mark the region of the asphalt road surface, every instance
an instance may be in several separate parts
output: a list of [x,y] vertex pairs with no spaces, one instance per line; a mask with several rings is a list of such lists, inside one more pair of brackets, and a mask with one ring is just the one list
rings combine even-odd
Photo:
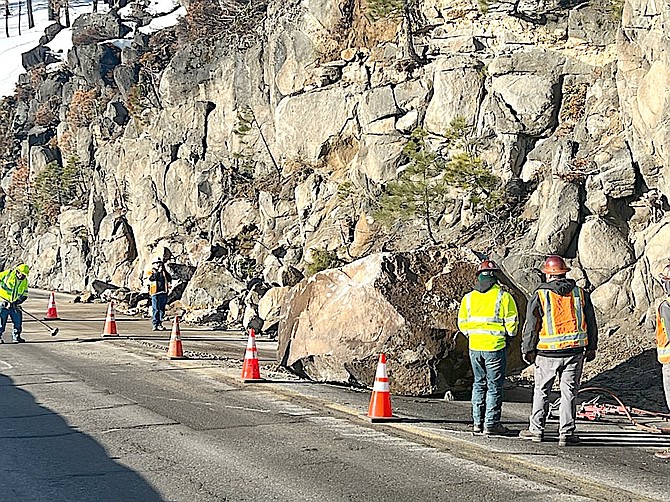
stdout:
[[[6,344],[0,347],[0,500],[15,501],[320,501],[455,500],[459,501],[536,500],[666,500],[667,464],[654,463],[646,443],[632,455],[624,450],[611,453],[618,464],[629,462],[629,469],[589,477],[589,449],[564,457],[547,454],[546,445],[530,445],[505,439],[471,438],[467,431],[467,403],[447,403],[428,400],[398,399],[400,411],[439,418],[445,409],[462,419],[405,421],[397,426],[370,424],[351,412],[365,407],[369,394],[321,385],[278,380],[271,386],[241,384],[234,377],[242,361],[208,360],[167,361],[161,358],[168,334],[151,334],[149,321],[118,318],[121,335],[116,339],[100,338],[106,305],[69,304],[59,295],[58,306],[62,320],[47,322],[60,328],[59,336],[51,337],[48,329],[35,321],[25,322],[25,344]],[[207,346],[242,358],[246,340],[239,334],[186,329],[182,334],[185,346],[202,353]],[[34,292],[25,308],[36,314],[46,312],[46,295]],[[607,469],[601,454],[593,454],[594,469]],[[265,342],[267,361],[273,358],[274,342]]]

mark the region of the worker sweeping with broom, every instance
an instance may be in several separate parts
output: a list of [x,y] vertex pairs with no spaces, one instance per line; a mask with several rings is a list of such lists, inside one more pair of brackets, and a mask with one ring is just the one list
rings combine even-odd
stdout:
[[0,273],[0,343],[4,343],[2,336],[6,328],[8,318],[11,318],[13,325],[12,339],[14,343],[26,342],[21,336],[23,318],[20,306],[28,297],[28,276],[30,269],[28,265],[24,263],[14,268],[5,270]]

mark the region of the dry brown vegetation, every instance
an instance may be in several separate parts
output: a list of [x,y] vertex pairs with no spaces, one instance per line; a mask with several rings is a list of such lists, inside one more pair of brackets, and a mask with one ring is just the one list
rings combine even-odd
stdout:
[[58,124],[58,108],[60,105],[60,99],[56,96],[51,96],[48,100],[40,104],[35,114],[34,120],[37,125],[44,126],[50,126]]
[[224,39],[234,45],[241,47],[249,46],[250,42],[256,39],[266,12],[267,0],[256,1],[234,0],[192,0],[189,6],[187,15],[181,21],[179,27],[180,37],[188,42],[219,39]]
[[98,106],[99,90],[94,88],[90,90],[79,90],[75,91],[67,111],[67,121],[71,124],[78,127],[84,127],[90,125],[98,113]]
[[342,51],[348,48],[357,48],[361,47],[372,48],[382,43],[394,41],[401,21],[400,17],[395,15],[377,18],[369,15],[369,7],[366,0],[351,0],[345,4],[343,20],[330,35],[320,48],[322,62],[339,59]]
[[7,193],[7,201],[6,206],[8,210],[15,214],[17,218],[25,217],[28,213],[30,197],[30,188],[28,163],[26,157],[20,157],[15,170],[12,175],[9,187]]

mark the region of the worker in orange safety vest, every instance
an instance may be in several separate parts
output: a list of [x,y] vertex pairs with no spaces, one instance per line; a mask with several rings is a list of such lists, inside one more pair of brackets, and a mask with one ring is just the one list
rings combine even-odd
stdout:
[[550,393],[556,377],[560,376],[559,446],[565,446],[581,442],[575,433],[576,402],[584,361],[592,361],[596,355],[598,332],[594,310],[588,293],[577,285],[573,279],[566,278],[567,272],[571,270],[560,256],[552,255],[546,259],[542,269],[547,278],[537,289],[528,303],[526,321],[522,341],[522,356],[528,364],[535,363],[534,380],[534,394],[529,429],[521,432],[518,437],[538,442],[543,440]]
[[[658,360],[662,365],[663,384],[667,406],[670,408],[670,339],[668,333],[670,326],[670,263],[664,268],[659,277],[665,293],[666,297],[660,304],[657,311],[656,326],[656,334],[657,354]],[[655,453],[655,456],[662,459],[670,459],[670,448]]]

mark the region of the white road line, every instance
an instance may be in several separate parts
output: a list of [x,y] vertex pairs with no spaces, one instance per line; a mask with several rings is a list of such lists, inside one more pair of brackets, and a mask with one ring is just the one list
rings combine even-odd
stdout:
[[271,413],[271,410],[257,409],[245,407],[227,405],[226,404],[225,408],[242,410],[244,411],[248,411],[262,413]]
[[0,359],[0,364],[2,365],[4,369],[11,369],[14,367],[9,363],[5,361],[1,360]]

